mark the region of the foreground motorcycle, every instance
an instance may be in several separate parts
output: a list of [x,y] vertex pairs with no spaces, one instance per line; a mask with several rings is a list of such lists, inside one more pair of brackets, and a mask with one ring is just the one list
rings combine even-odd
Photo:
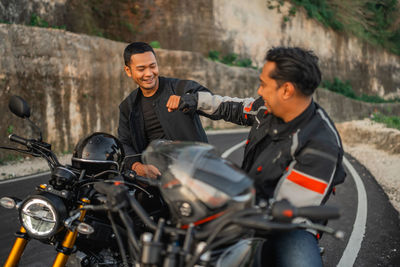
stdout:
[[[0,201],[1,206],[11,209],[15,208],[18,210],[21,227],[16,234],[17,238],[4,266],[17,266],[25,248],[29,240],[36,239],[44,243],[54,246],[58,253],[52,266],[65,266],[69,259],[68,265],[73,265],[77,260],[82,265],[90,265],[116,266],[121,262],[117,243],[109,220],[110,212],[100,211],[87,211],[81,208],[89,204],[101,203],[103,195],[99,195],[93,187],[94,183],[99,181],[114,182],[116,176],[120,177],[124,155],[123,147],[116,138],[108,134],[102,133],[95,133],[80,141],[75,148],[72,160],[72,166],[60,164],[56,156],[51,149],[51,145],[42,141],[42,135],[39,128],[30,121],[30,109],[27,103],[17,95],[10,98],[9,109],[17,116],[28,120],[39,133],[39,137],[35,139],[27,139],[13,134],[9,136],[10,140],[21,145],[26,149],[11,147],[0,147],[0,148],[16,151],[38,157],[42,157],[48,162],[51,172],[48,184],[41,184],[36,189],[36,193],[22,200],[12,197],[3,197]],[[155,218],[162,213],[162,200],[155,197],[151,191],[145,189],[138,185],[124,181],[129,187],[129,191],[136,199],[151,207],[146,210]],[[135,221],[136,215],[129,213],[131,220]],[[140,229],[142,223],[138,222],[136,229]],[[87,223],[91,224],[90,228]],[[72,253],[73,257],[69,258]]]
[[[94,185],[95,189],[106,196],[102,205],[85,205],[82,210],[110,210],[122,220],[128,239],[122,238],[118,228],[114,227],[124,266],[162,266],[166,267],[181,266],[224,266],[228,267],[243,266],[264,266],[268,264],[263,257],[263,246],[266,235],[278,231],[288,231],[298,229],[308,229],[332,234],[337,238],[343,238],[343,233],[323,225],[307,222],[296,223],[292,220],[299,217],[315,221],[338,218],[339,214],[337,208],[316,206],[296,208],[287,201],[271,202],[260,202],[258,206],[254,206],[255,192],[251,180],[241,171],[219,156],[211,145],[197,143],[161,140],[152,142],[142,156],[143,162],[157,167],[162,175],[156,180],[138,176],[131,172],[132,178],[158,188],[170,211],[169,217],[155,220],[143,209],[141,204],[130,194],[128,188],[122,183],[107,184],[99,182]],[[140,234],[128,219],[130,209],[134,211],[146,225],[147,231]]]

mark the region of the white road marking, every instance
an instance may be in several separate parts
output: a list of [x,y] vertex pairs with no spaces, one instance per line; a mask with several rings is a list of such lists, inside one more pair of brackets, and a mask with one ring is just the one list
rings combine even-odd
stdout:
[[351,174],[354,179],[356,185],[358,197],[358,202],[356,218],[353,226],[353,230],[350,237],[347,245],[343,253],[342,257],[337,266],[342,267],[353,266],[356,259],[362,243],[364,237],[366,225],[367,215],[367,196],[365,188],[363,183],[360,177],[351,164],[344,156],[343,162]]
[[[343,162],[346,167],[349,171],[355,182],[357,190],[358,198],[358,202],[356,218],[353,226],[353,230],[349,238],[349,241],[337,266],[340,267],[346,267],[353,266],[356,259],[362,243],[364,237],[366,225],[367,215],[367,196],[365,188],[361,178],[356,171],[347,158],[343,157]],[[245,140],[232,147],[225,151],[222,155],[223,158],[226,158],[237,149],[244,145],[246,141]]]
[[250,131],[250,127],[246,127],[248,128],[233,129],[219,130],[210,130],[206,131],[206,134],[208,135],[212,135],[229,134],[244,133],[248,133]]
[[243,141],[230,148],[224,152],[221,156],[222,158],[226,158],[232,153],[236,150],[245,145],[246,144],[246,140]]
[[36,174],[25,176],[19,178],[3,180],[4,181],[0,181],[0,184],[10,183],[15,182],[17,182],[30,179],[36,178],[43,175],[49,175],[50,173],[50,171],[46,172],[44,172]]

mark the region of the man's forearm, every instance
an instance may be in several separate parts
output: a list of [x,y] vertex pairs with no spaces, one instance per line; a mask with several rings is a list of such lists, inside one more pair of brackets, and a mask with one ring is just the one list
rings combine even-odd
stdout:
[[213,95],[207,92],[198,92],[197,110],[205,114],[210,118],[216,120],[223,119],[230,122],[241,125],[250,125],[252,120],[248,118],[246,114],[246,110],[250,111],[252,103],[255,102],[253,98],[234,98],[226,96]]

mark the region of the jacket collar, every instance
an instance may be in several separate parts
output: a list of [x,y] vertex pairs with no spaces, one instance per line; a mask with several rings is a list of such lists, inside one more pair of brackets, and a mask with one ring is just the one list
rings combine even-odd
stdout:
[[277,117],[273,116],[270,129],[269,130],[269,134],[271,138],[275,140],[285,136],[290,135],[294,133],[304,125],[304,123],[308,121],[312,116],[315,112],[316,108],[316,106],[313,100],[312,100],[310,104],[301,114],[291,121],[287,123],[286,123],[281,119]]

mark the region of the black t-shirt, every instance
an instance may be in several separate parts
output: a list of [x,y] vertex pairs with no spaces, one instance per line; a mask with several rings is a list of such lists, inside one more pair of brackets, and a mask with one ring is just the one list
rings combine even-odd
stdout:
[[166,137],[159,120],[155,112],[154,107],[155,103],[154,102],[157,98],[159,94],[160,89],[156,91],[156,92],[153,96],[149,97],[145,97],[141,94],[140,102],[142,109],[144,121],[144,124],[146,139],[149,143],[154,140],[159,139],[165,139]]

